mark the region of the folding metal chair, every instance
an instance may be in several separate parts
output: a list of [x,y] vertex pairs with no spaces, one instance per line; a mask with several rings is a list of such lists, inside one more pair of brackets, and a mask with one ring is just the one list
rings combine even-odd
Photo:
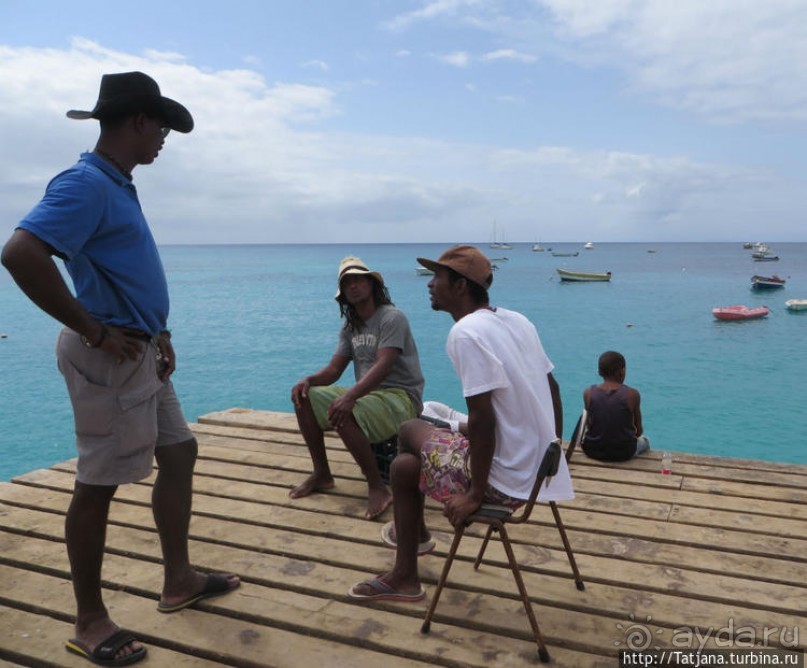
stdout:
[[588,421],[587,410],[583,409],[582,413],[574,429],[565,455],[567,462],[569,462],[576,448],[582,446],[582,443],[588,430]]
[[[511,510],[505,507],[484,504],[474,513],[468,517],[466,524],[455,529],[455,535],[435,592],[421,628],[421,633],[429,633],[432,618],[466,527],[475,522],[486,524],[488,528],[479,553],[474,564],[474,570],[479,568],[490,538],[493,532],[498,532],[523,603],[537,644],[539,657],[542,662],[549,662],[549,656],[521,575],[505,525],[525,523],[529,518],[544,480],[556,475],[562,454],[561,442],[557,440],[550,444],[539,466],[529,499],[517,515]],[[550,501],[550,506],[574,575],[575,584],[579,590],[583,590],[585,586],[576,564],[565,530],[555,503]]]

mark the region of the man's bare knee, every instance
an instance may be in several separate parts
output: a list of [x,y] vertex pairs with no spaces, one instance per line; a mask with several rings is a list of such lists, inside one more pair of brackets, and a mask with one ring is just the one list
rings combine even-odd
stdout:
[[421,465],[420,457],[416,453],[399,451],[399,453],[390,465],[390,479],[394,487],[397,482],[408,480],[414,481],[415,486],[417,485],[420,477]]
[[399,453],[411,453],[419,456],[423,444],[429,437],[433,428],[431,424],[423,420],[417,419],[412,419],[404,422],[399,425],[398,434],[398,449]]

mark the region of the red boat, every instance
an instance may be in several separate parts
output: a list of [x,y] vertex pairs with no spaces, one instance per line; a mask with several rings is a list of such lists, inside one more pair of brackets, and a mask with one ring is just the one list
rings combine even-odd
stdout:
[[718,307],[711,310],[714,317],[720,320],[728,321],[745,320],[761,318],[767,316],[769,312],[768,308],[764,306],[750,308],[743,305],[732,305],[734,306]]

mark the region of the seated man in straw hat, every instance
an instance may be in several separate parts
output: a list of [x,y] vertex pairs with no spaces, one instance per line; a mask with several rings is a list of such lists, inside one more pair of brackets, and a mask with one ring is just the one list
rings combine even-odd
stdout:
[[[301,432],[309,448],[314,469],[311,475],[288,493],[294,499],[335,486],[329,467],[323,437],[324,430],[335,429],[363,472],[368,484],[368,503],[365,517],[372,520],[383,513],[392,501],[392,495],[382,479],[370,444],[386,440],[396,434],[399,424],[420,414],[424,381],[417,350],[406,316],[392,304],[381,273],[370,271],[358,257],[346,257],[341,261],[338,272],[338,289],[335,297],[345,322],[341,329],[336,351],[328,365],[298,382],[292,389],[291,395]],[[348,389],[331,385],[339,379],[352,360],[356,384]]]

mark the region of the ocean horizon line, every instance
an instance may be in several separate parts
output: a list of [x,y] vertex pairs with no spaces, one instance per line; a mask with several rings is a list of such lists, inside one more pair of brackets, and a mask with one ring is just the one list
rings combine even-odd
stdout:
[[[449,245],[466,244],[477,246],[488,246],[492,243],[488,240],[456,240],[454,241],[369,241],[309,242],[303,241],[295,242],[287,241],[267,242],[263,241],[245,242],[165,242],[157,243],[161,247],[199,247],[222,246],[234,247],[245,246],[386,246]],[[717,245],[731,244],[762,243],[767,245],[778,244],[786,245],[807,243],[807,239],[786,241],[780,240],[761,242],[750,242],[746,240],[712,241],[601,241],[588,239],[584,240],[532,240],[508,241],[508,245],[531,245],[539,243],[543,246],[577,244],[582,245],[588,243],[606,245]],[[502,248],[492,250],[507,250]]]

